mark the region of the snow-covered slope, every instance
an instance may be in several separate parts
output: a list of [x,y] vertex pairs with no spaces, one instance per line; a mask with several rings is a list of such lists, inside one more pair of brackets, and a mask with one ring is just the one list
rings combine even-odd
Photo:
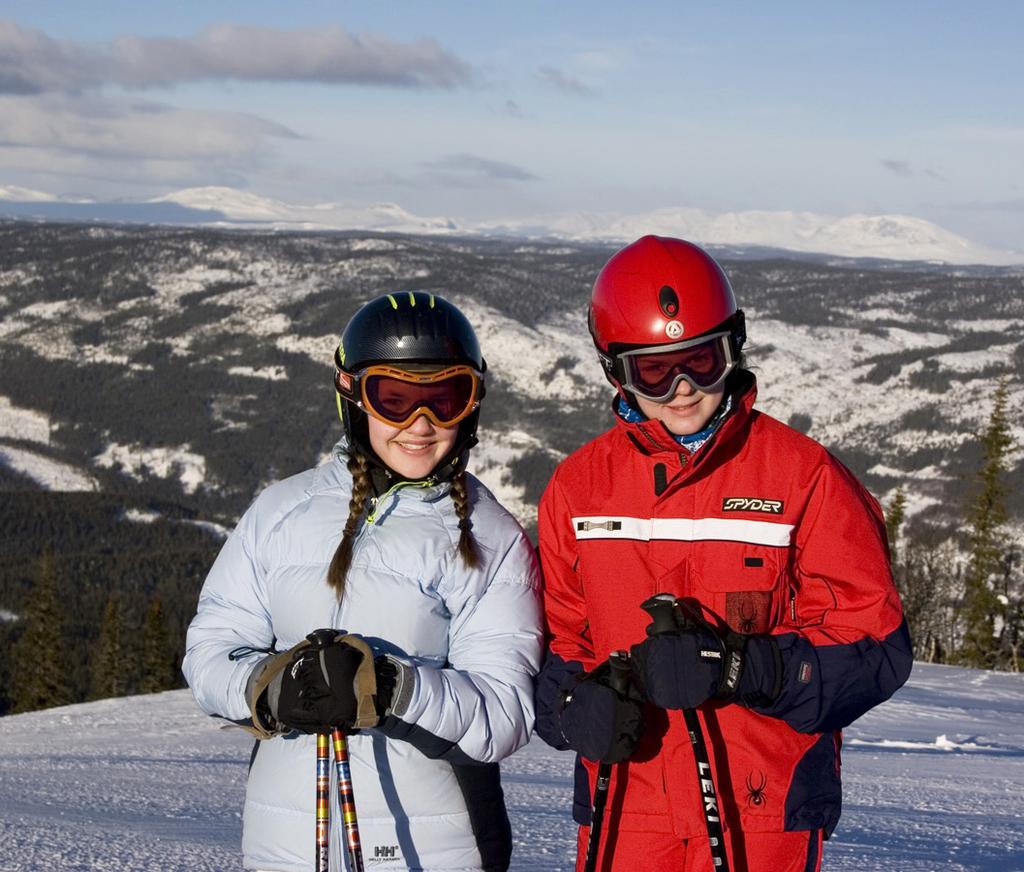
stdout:
[[[251,739],[238,729],[223,729],[197,710],[187,690],[104,701],[0,718],[0,868],[6,872],[123,870],[138,872],[228,872],[240,869],[240,815]],[[844,754],[845,801],[842,821],[826,847],[824,869],[834,872],[1013,872],[1024,867],[1024,676],[917,664],[906,688],[845,732]],[[568,872],[573,868],[574,830],[571,820],[572,754],[555,752],[537,740],[501,765],[515,841],[512,869],[521,872]]]

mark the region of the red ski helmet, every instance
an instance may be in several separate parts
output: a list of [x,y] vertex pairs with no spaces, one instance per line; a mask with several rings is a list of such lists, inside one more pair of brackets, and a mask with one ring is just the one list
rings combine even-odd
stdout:
[[716,261],[698,246],[680,239],[647,235],[617,252],[603,267],[594,284],[589,313],[589,327],[607,378],[620,391],[626,393],[626,375],[619,356],[625,352],[662,346],[682,347],[701,336],[727,332],[733,358],[738,360],[745,337],[743,314],[738,308],[728,279]]

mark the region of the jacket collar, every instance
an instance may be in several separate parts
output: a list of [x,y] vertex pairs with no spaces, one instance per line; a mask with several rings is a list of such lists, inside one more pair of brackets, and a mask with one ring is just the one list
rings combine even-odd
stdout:
[[[351,476],[347,469],[349,445],[346,438],[342,437],[334,446],[329,459],[316,468],[315,474],[308,490],[310,494],[331,490],[341,490],[347,493],[351,491]],[[371,464],[371,473],[376,497],[395,494],[398,490],[415,498],[426,501],[440,497],[447,493],[450,488],[450,480],[439,480],[431,482],[407,482],[400,479],[389,479],[377,472],[377,467]]]
[[[709,456],[744,430],[751,414],[757,391],[755,376],[749,372],[742,372],[733,391],[733,408],[726,416],[716,432],[693,456],[693,466],[704,464]],[[669,453],[677,457],[685,451],[663,424],[659,421],[646,420],[634,423],[628,423],[615,413],[615,423],[620,432],[633,449],[649,456]]]

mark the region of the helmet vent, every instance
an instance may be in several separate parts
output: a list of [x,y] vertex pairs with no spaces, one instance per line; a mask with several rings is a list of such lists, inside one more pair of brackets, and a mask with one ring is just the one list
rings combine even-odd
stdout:
[[659,292],[659,306],[666,317],[673,318],[677,316],[679,312],[679,300],[676,292],[670,285],[663,285]]

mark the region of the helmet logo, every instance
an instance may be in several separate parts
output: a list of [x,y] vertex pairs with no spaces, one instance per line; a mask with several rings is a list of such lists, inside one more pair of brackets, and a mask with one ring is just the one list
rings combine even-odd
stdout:
[[665,327],[665,333],[669,338],[674,340],[680,338],[684,332],[684,326],[679,320],[672,320],[667,323]]
[[670,286],[666,285],[661,287],[659,294],[659,306],[666,317],[671,318],[675,318],[679,312],[679,301],[676,291]]

